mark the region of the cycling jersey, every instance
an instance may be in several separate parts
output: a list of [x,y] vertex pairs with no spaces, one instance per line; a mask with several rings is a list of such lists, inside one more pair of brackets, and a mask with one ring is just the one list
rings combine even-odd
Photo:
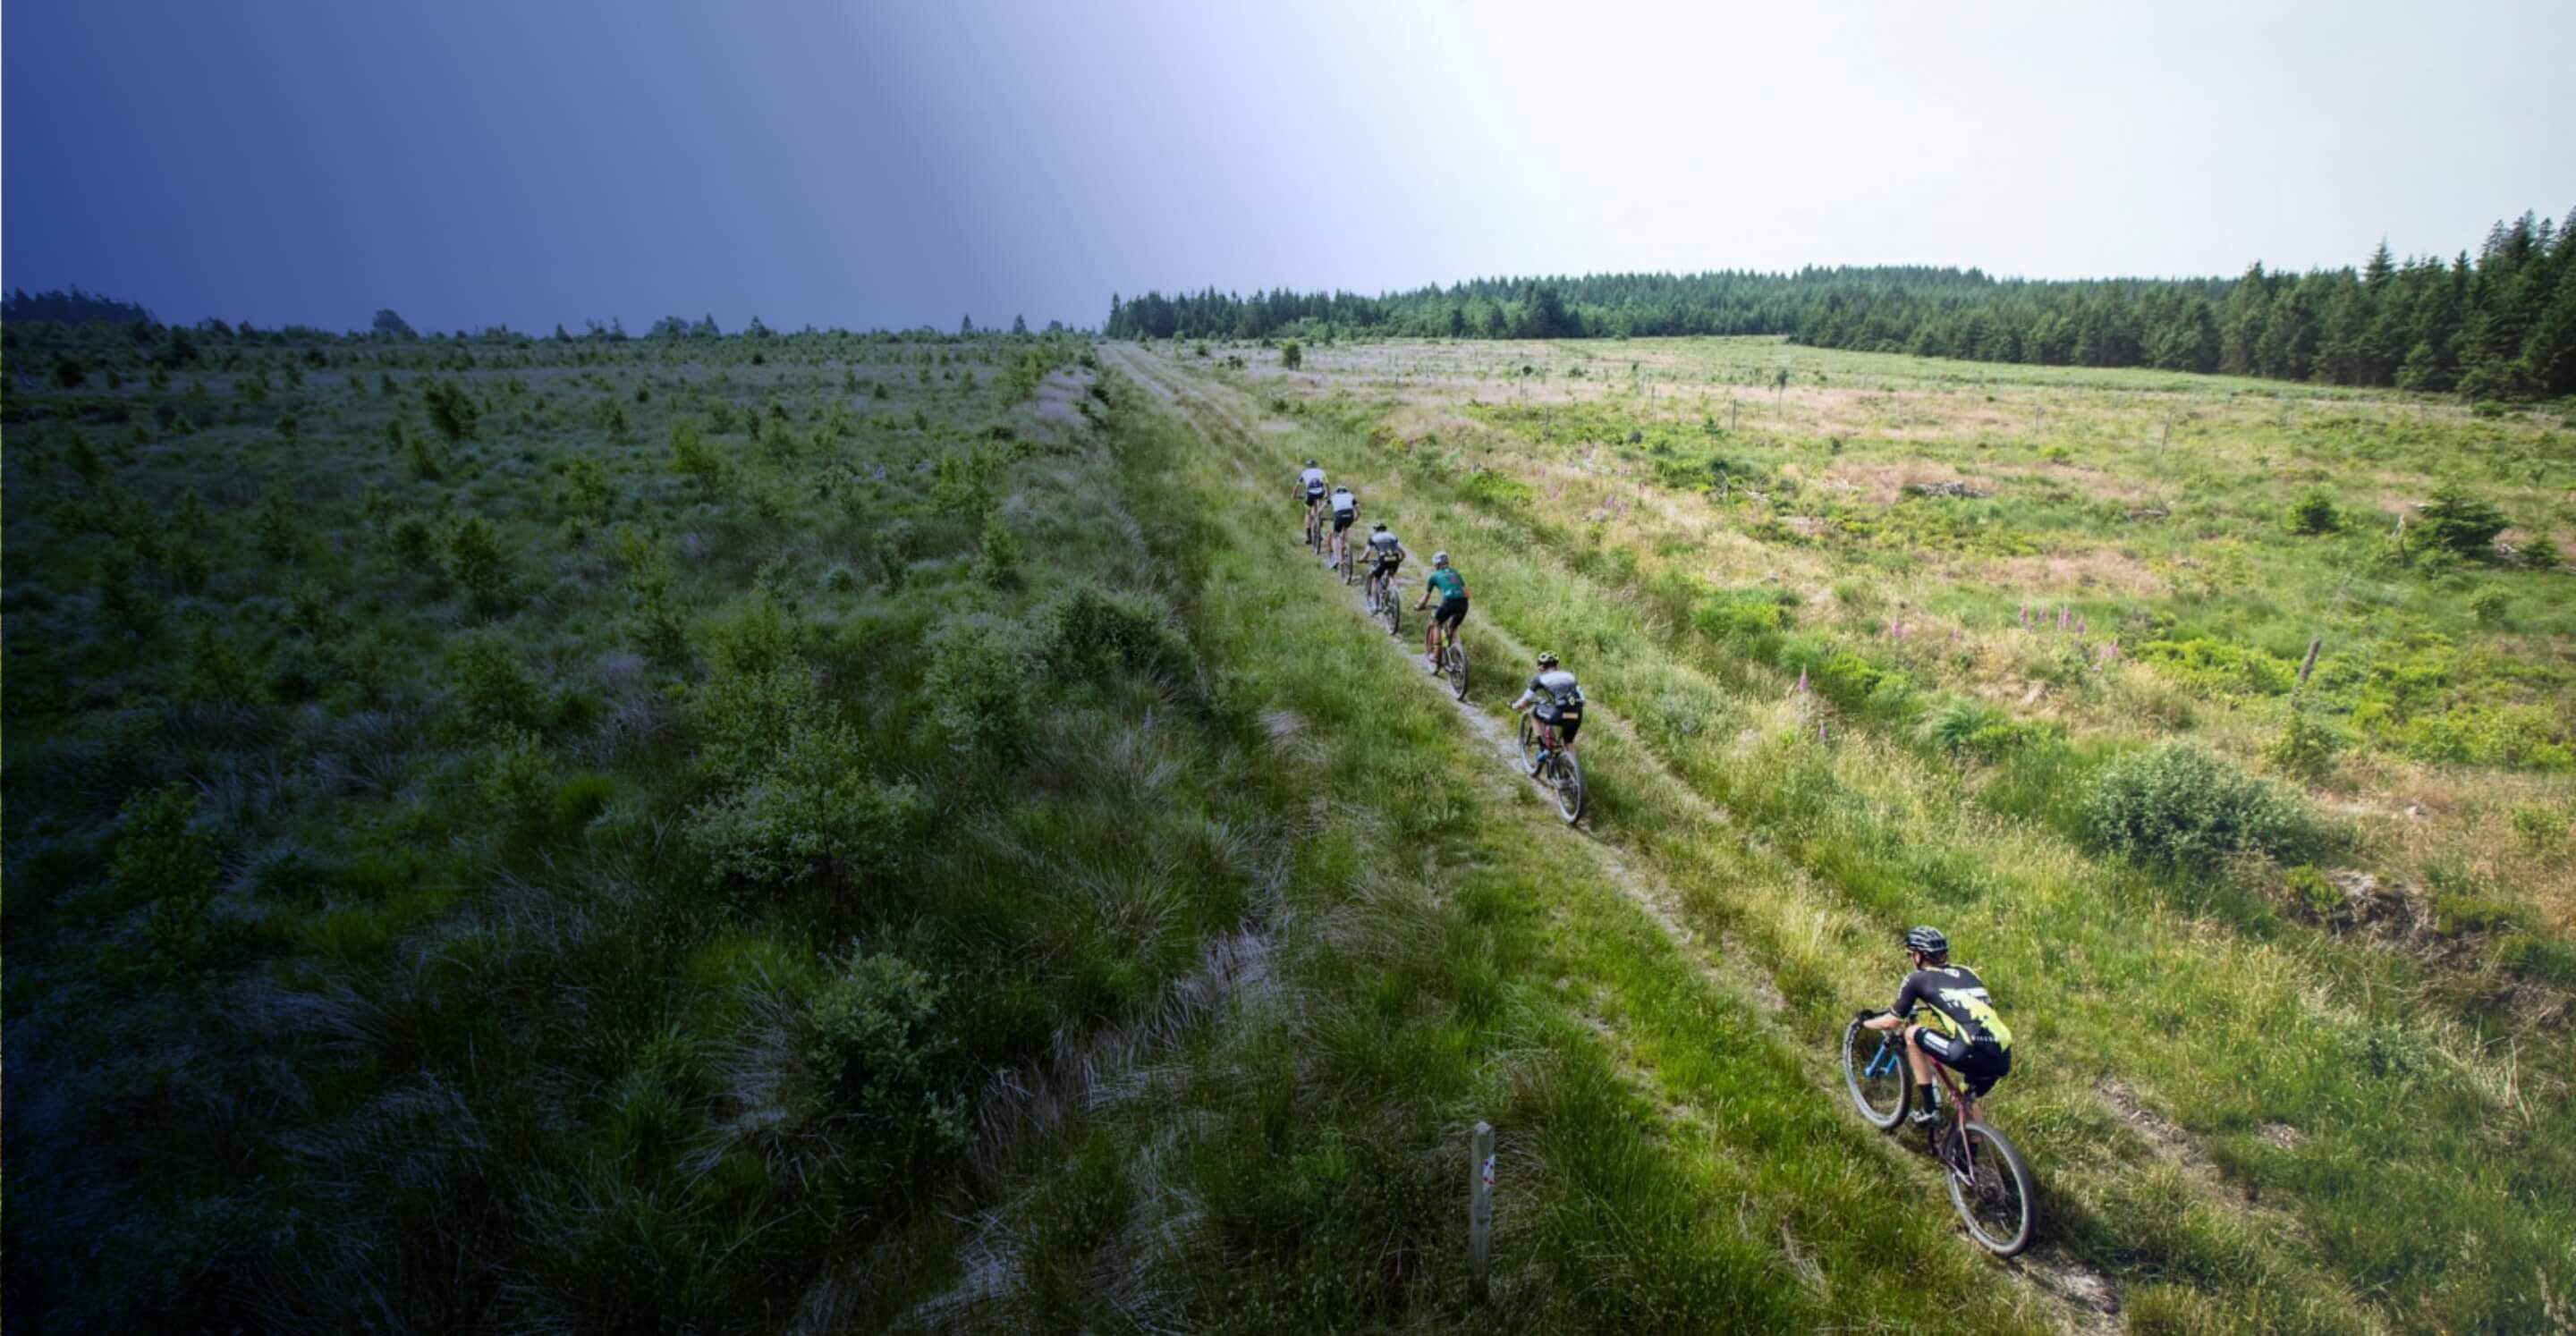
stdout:
[[1463,578],[1453,569],[1434,569],[1427,579],[1427,589],[1441,595],[1444,601],[1464,599],[1466,592]]
[[1401,561],[1402,553],[1400,542],[1392,532],[1378,532],[1372,534],[1368,542],[1369,555],[1382,565],[1391,566]]
[[1326,489],[1326,474],[1321,468],[1307,468],[1301,474],[1301,482],[1310,500],[1321,497]]
[[1541,719],[1553,721],[1563,716],[1580,716],[1585,701],[1574,675],[1560,668],[1547,670],[1532,676],[1522,697],[1515,705],[1532,704]]
[[1345,488],[1335,490],[1331,496],[1331,506],[1337,514],[1355,513],[1357,503],[1355,495]]
[[1913,971],[1902,983],[1893,1011],[1899,1017],[1913,1019],[1919,1007],[1929,1007],[1921,1022],[1929,1028],[1972,1045],[1988,1041],[2008,1051],[2014,1037],[1992,1005],[1986,988],[1975,971],[1955,964]]

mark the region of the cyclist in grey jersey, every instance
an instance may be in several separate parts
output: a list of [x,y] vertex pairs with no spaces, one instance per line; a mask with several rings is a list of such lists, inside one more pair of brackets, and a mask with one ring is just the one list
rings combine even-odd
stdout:
[[1407,555],[1398,538],[1382,521],[1374,524],[1367,545],[1366,555],[1372,560],[1372,573],[1392,578]]
[[[1570,748],[1581,728],[1584,699],[1575,675],[1562,669],[1554,653],[1542,652],[1536,659],[1537,671],[1529,681],[1524,693],[1509,706],[1515,712],[1533,710],[1538,721],[1554,733],[1556,746]],[[1549,752],[1544,746],[1530,772],[1535,775]]]
[[1326,475],[1315,459],[1309,458],[1299,475],[1296,493],[1302,497],[1305,508],[1310,515],[1314,514],[1322,503],[1327,493]]

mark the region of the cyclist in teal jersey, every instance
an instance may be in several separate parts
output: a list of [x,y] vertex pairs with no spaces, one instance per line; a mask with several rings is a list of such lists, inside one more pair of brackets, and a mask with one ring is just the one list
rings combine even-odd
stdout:
[[1434,675],[1440,671],[1440,637],[1445,627],[1453,643],[1458,629],[1468,611],[1469,593],[1465,580],[1451,567],[1449,554],[1443,551],[1434,554],[1432,571],[1427,579],[1425,592],[1416,605],[1416,612],[1428,608],[1435,594],[1440,597],[1439,607],[1426,629],[1426,670]]

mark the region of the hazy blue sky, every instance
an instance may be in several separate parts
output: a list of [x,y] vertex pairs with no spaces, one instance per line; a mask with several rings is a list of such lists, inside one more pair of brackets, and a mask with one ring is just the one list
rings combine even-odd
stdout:
[[1470,3],[793,3],[8,0],[0,88],[0,281],[29,288],[75,283],[142,301],[162,316],[361,326],[380,304],[436,328],[713,314],[729,329],[756,313],[777,326],[1100,320],[1112,291],[1286,285],[1371,291],[1494,273],[1929,261],[2043,276],[2236,272],[2250,259],[2288,267],[2356,263],[2383,235],[2401,252],[2460,250],[2499,216],[2576,206],[2576,3],[2065,4],[1784,3],[1647,6]]

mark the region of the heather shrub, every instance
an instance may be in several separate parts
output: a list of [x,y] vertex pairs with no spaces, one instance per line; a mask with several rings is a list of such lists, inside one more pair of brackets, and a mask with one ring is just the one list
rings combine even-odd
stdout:
[[2116,760],[2099,775],[2086,812],[2096,838],[2109,849],[2141,863],[2205,870],[2233,856],[2288,857],[2317,842],[2314,824],[2302,801],[2272,783],[2248,775],[2194,744],[2174,743]]

